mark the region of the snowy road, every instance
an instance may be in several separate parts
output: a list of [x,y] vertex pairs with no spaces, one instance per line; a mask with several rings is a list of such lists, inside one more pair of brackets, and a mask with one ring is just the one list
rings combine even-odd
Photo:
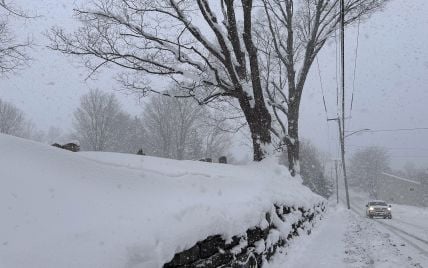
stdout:
[[351,201],[352,206],[350,211],[343,207],[344,201],[341,206],[336,206],[333,202],[330,206],[326,217],[311,235],[292,243],[285,253],[276,257],[267,267],[273,268],[292,267],[385,267],[423,267],[428,268],[428,244],[427,240],[428,230],[428,209],[405,206],[393,205],[393,220],[373,219],[365,218],[365,205],[366,199],[363,195],[353,194]]
[[[392,211],[393,219],[374,219],[375,222],[394,234],[399,237],[411,247],[412,247],[418,252],[428,258],[428,208],[420,208],[411,206],[393,205]],[[353,192],[351,195],[351,209],[357,214],[362,217],[365,217],[365,205],[368,199],[363,195]]]

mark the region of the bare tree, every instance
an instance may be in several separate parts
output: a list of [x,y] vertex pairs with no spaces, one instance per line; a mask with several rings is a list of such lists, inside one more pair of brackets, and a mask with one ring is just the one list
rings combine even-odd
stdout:
[[13,34],[8,27],[8,17],[11,16],[25,18],[30,18],[24,12],[12,6],[4,0],[0,0],[0,76],[6,75],[19,69],[25,65],[29,61],[30,57],[26,54],[26,50],[30,45],[30,40],[20,41],[16,40]]
[[63,141],[64,137],[63,137],[64,135],[63,130],[59,128],[54,126],[50,126],[45,136],[45,140],[43,140],[49,144],[58,143],[59,143]]
[[325,156],[313,143],[308,140],[303,140],[300,147],[301,161],[301,175],[303,180],[303,184],[309,187],[313,191],[318,194],[327,198],[332,194],[332,182],[328,180],[325,174]]
[[231,128],[226,121],[214,121],[210,118],[205,117],[200,124],[197,131],[199,132],[199,139],[201,139],[202,151],[201,155],[199,157],[196,155],[192,158],[209,158],[216,159],[227,154],[231,144],[230,134],[227,130]]
[[356,186],[363,190],[368,191],[371,198],[377,198],[377,186],[381,173],[389,170],[389,158],[388,153],[386,149],[381,147],[372,146],[363,149],[355,153],[352,157],[350,161],[350,165],[349,174],[351,186],[352,185]]
[[416,178],[418,175],[418,174],[422,173],[422,171],[421,169],[416,167],[415,163],[411,161],[406,161],[404,165],[403,166],[404,173],[406,177],[412,179],[412,178]]
[[51,33],[51,48],[66,54],[82,56],[87,67],[94,73],[104,66],[115,66],[125,72],[120,75],[121,80],[128,89],[139,91],[144,94],[151,91],[156,92],[147,82],[150,76],[161,76],[176,82],[182,90],[178,97],[190,97],[196,99],[202,105],[218,99],[231,98],[237,102],[244,115],[251,133],[255,162],[264,158],[271,143],[271,116],[266,106],[263,91],[258,58],[258,50],[253,41],[253,9],[255,5],[252,0],[222,0],[215,6],[209,0],[184,1],[166,0],[95,0],[83,8],[74,11],[82,24],[79,30],[73,34],[68,34],[59,28],[54,28]]
[[[325,154],[316,147],[311,141],[303,139],[300,145],[301,166],[301,170],[300,174],[303,180],[303,184],[309,188],[314,192],[318,194],[327,198],[332,194],[332,182],[327,179],[325,175]],[[285,165],[289,166],[288,159],[288,153],[285,151],[282,158]]]
[[79,140],[83,149],[95,151],[103,151],[109,149],[116,135],[116,123],[120,117],[122,112],[119,103],[114,95],[105,93],[97,89],[95,89],[82,96],[80,102],[80,106],[74,113],[74,119],[73,123],[74,129],[74,137]]
[[39,130],[36,126],[31,120],[27,119],[23,111],[11,103],[4,101],[0,100],[0,133],[2,133],[19,137],[37,141],[42,141],[45,135],[43,131]]
[[[317,55],[329,38],[334,34],[340,20],[339,5],[340,0],[308,0],[304,1],[282,0],[262,0],[264,8],[266,19],[259,21],[260,25],[257,35],[259,41],[262,45],[260,50],[264,56],[265,84],[269,84],[265,89],[278,128],[274,129],[273,133],[287,146],[291,174],[299,173],[299,114],[302,95],[308,73]],[[348,25],[367,16],[382,7],[387,0],[345,0],[345,24]]]
[[21,133],[16,136],[18,136],[27,139],[39,142],[43,142],[45,138],[45,132],[42,130],[38,129],[37,125],[30,120],[27,119],[25,122],[24,127]]
[[0,133],[18,136],[22,133],[25,127],[26,120],[23,112],[18,108],[12,104],[8,102],[2,101],[0,98]]
[[143,115],[143,123],[146,134],[146,152],[152,155],[177,159],[197,159],[209,157],[218,157],[224,154],[227,148],[230,144],[230,139],[227,133],[221,129],[219,125],[212,122],[210,116],[210,111],[205,107],[199,105],[191,99],[184,98],[172,98],[167,96],[155,95],[145,107]]
[[109,150],[116,152],[127,153],[132,153],[134,154],[138,152],[138,150],[142,149],[146,150],[146,135],[142,119],[138,117],[133,117],[125,112],[121,112],[116,118],[113,123],[114,127],[114,133],[112,136],[112,140],[110,143]]

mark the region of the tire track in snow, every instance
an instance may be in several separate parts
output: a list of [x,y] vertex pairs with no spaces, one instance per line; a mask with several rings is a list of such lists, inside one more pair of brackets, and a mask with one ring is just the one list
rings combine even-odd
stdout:
[[384,222],[378,221],[377,222],[379,223],[395,230],[402,233],[419,241],[423,243],[428,246],[428,241],[427,241],[412,234],[397,227]]
[[[416,249],[422,254],[428,257],[428,250],[423,248],[418,245],[413,241],[412,241],[408,238],[410,237],[419,241],[427,245],[428,247],[428,242],[413,235],[396,227],[390,225],[383,222],[378,221],[374,221],[377,223],[384,226],[387,229],[402,239],[410,245]],[[353,206],[351,204],[351,210],[358,215],[358,216],[363,217],[361,213]]]
[[409,225],[416,228],[423,230],[423,231],[428,233],[428,227],[424,227],[413,223],[410,223],[400,219],[394,218],[394,221],[397,221],[404,224]]
[[[400,229],[399,231],[398,227],[396,232],[394,229],[387,227],[389,226],[383,226],[387,229],[393,233],[397,236],[401,238],[401,239],[416,249],[419,250],[420,253],[427,257],[428,257],[428,251],[425,249],[416,244],[403,235],[402,234]],[[397,232],[398,231],[400,232]]]

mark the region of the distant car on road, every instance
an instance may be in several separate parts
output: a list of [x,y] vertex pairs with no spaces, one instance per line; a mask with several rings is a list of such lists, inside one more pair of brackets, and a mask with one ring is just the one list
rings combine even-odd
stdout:
[[380,217],[392,219],[391,209],[391,205],[388,205],[385,201],[381,200],[371,200],[373,201],[369,201],[366,205],[366,216],[370,218],[376,217]]

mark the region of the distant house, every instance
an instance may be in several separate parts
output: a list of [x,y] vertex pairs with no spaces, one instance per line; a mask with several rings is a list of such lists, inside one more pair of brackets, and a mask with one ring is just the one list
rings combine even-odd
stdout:
[[427,206],[428,196],[427,198],[428,190],[428,183],[427,178],[406,178],[394,174],[383,172],[379,178],[377,184],[377,190],[378,198],[382,199],[388,202],[399,204],[411,205],[420,206]]
[[78,144],[74,143],[71,142],[71,143],[64,144],[62,147],[63,149],[68,150],[73,152],[77,152],[80,151],[80,146]]
[[219,157],[219,158],[218,162],[221,163],[227,164],[227,157],[226,156],[223,156]]
[[59,143],[56,143],[52,144],[52,146],[60,148],[62,148],[62,145],[58,144]]
[[67,150],[74,152],[76,152],[80,151],[80,146],[78,142],[74,141],[73,142],[69,142],[63,145],[56,143],[52,144],[52,146]]

